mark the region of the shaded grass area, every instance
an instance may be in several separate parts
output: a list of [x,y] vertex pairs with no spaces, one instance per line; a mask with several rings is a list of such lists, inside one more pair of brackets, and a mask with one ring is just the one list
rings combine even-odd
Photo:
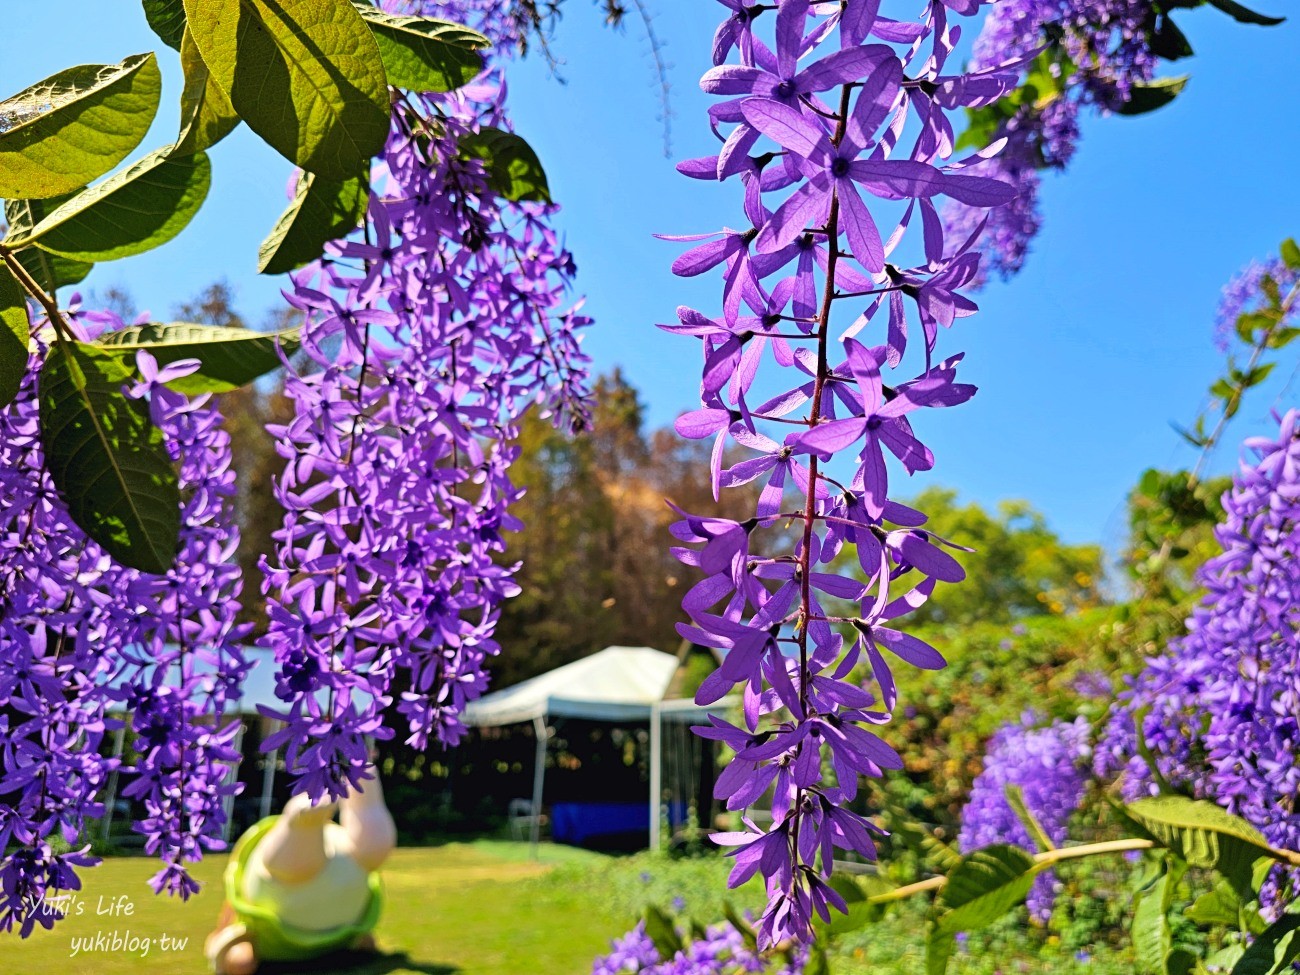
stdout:
[[[530,859],[527,844],[493,840],[397,850],[384,870],[388,901],[376,935],[381,953],[337,956],[305,966],[264,966],[265,975],[587,975],[596,956],[608,950],[609,941],[629,929],[648,903],[708,924],[721,918],[726,899],[742,910],[758,908],[763,891],[753,882],[734,892],[724,887],[730,860],[719,857],[676,860],[646,853],[617,858],[543,843],[537,862]],[[201,948],[222,904],[220,877],[225,858],[211,857],[194,870],[205,889],[186,903],[154,896],[145,883],[157,864],[147,859],[113,858],[86,874],[81,913],[25,941],[9,938],[0,957],[2,975],[197,975],[207,970]],[[949,970],[952,975],[1059,974],[1132,975],[1132,960],[1116,949],[1081,950],[1069,940],[1028,930],[1022,918],[1010,917],[986,934],[970,938],[969,949],[958,953]],[[924,975],[924,904],[907,904],[885,921],[846,938],[833,957],[835,975]],[[104,947],[72,954],[73,940],[117,933],[124,941],[148,937],[149,950]],[[96,909],[124,895],[132,914],[96,915]],[[175,947],[164,951],[159,942],[164,934]]]
[[[586,884],[552,882],[550,874],[559,868],[578,877],[588,868],[603,869],[612,859],[580,850],[543,845],[537,862],[530,861],[526,844],[481,840],[475,843],[396,851],[383,870],[387,894],[385,912],[376,933],[381,955],[348,955],[307,966],[265,966],[266,975],[312,972],[324,975],[568,975],[589,972],[593,958],[607,947],[608,941],[628,927],[627,918],[606,907],[598,889]],[[29,940],[6,939],[0,969],[6,975],[194,975],[207,971],[201,948],[223,902],[220,879],[225,857],[209,857],[193,871],[205,888],[187,902],[153,895],[146,881],[157,869],[156,861],[133,858],[108,858],[101,867],[85,872],[85,887],[77,904],[82,908],[49,931],[38,930]],[[131,914],[99,915],[96,910],[124,897]],[[73,949],[81,939],[92,939],[91,951]]]

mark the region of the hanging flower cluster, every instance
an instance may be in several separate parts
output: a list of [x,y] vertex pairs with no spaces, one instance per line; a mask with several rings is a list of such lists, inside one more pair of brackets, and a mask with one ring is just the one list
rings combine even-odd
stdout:
[[[926,516],[889,499],[890,468],[896,462],[908,473],[931,468],[935,459],[917,434],[933,409],[960,405],[976,392],[956,378],[961,355],[935,358],[939,329],[976,310],[960,292],[977,273],[976,238],[944,235],[935,200],[946,197],[974,207],[1000,206],[1015,196],[1008,184],[969,172],[997,148],[954,162],[949,111],[993,100],[1015,87],[1022,60],[974,73],[947,73],[946,65],[959,33],[950,15],[976,12],[977,2],[930,2],[917,24],[882,18],[874,0],[827,4],[787,0],[774,5],[722,0],[730,13],[717,32],[704,90],[725,97],[709,111],[721,144],[718,154],[679,165],[690,178],[738,182],[745,221],[741,228],[677,240],[701,241],[673,264],[682,277],[716,270],[723,279],[720,315],[684,308],[666,330],[701,340],[703,354],[702,407],[678,419],[684,437],[713,439],[713,488],[763,483],[754,518],[741,522],[680,512],[678,557],[704,574],[682,601],[691,623],[678,626],[682,636],[725,653],[723,665],[699,688],[698,704],[713,704],[738,688],[743,698],[743,728],[715,718],[700,733],[736,751],[716,787],[730,810],[749,809],[770,791],[771,824],[714,836],[734,851],[733,887],[761,873],[770,899],[758,929],[763,944],[810,937],[811,917],[845,905],[827,881],[837,848],[874,857],[873,824],[849,809],[862,777],[902,767],[897,753],[868,728],[888,721],[897,697],[888,656],[928,669],[945,665],[939,652],[896,626],[899,620],[930,597],[937,582],[958,582],[964,573],[941,539],[922,529]],[[845,550],[856,550],[861,577],[838,575],[829,566]],[[870,662],[878,687],[875,694],[847,679],[859,661]],[[903,239],[913,221],[921,223],[920,242]],[[730,444],[743,452],[733,464],[725,450]],[[850,312],[833,327],[834,310]]]
[[[55,854],[54,843],[78,843],[88,820],[103,815],[103,789],[116,771],[125,778],[120,794],[141,801],[147,814],[132,827],[145,837],[145,850],[163,860],[152,887],[185,897],[197,889],[184,865],[223,845],[224,805],[237,787],[228,781],[237,723],[224,717],[248,668],[239,646],[245,634],[237,622],[241,576],[231,558],[238,541],[231,504],[235,488],[228,437],[208,396],[188,399],[163,385],[194,370],[198,362],[178,362],[161,369],[147,352],[138,353],[138,377],[127,385],[127,395],[144,400],[178,467],[183,501],[180,551],[165,576],[144,573],[118,565],[75,525],[44,468],[38,419],[38,375],[48,350],[43,344],[33,353],[17,399],[0,414],[0,704],[0,919],[0,928],[28,934],[36,923],[49,927],[59,916],[56,892],[79,889],[74,867],[96,863],[86,850]],[[107,735],[127,721],[140,759],[130,768],[102,756]],[[124,324],[107,312],[69,316],[68,328],[86,340]]]
[[[1007,800],[1008,786],[1020,788],[1025,806],[1055,846],[1066,842],[1068,820],[1084,798],[1090,753],[1090,725],[1081,717],[1072,722],[1061,721],[1042,726],[1040,718],[1032,713],[1024,715],[1021,722],[1005,725],[989,739],[982,772],[975,778],[967,804],[962,811],[958,844],[964,854],[993,844],[1010,843],[1032,850],[1037,844]],[[1027,902],[1031,916],[1044,922],[1050,917],[1055,895],[1055,880],[1050,870],[1037,876]]]
[[795,949],[788,961],[766,957],[748,948],[741,932],[729,923],[720,923],[706,929],[703,936],[692,940],[686,931],[678,928],[677,936],[685,945],[670,957],[664,957],[652,938],[647,934],[645,922],[640,922],[633,930],[611,943],[611,951],[608,955],[596,958],[591,975],[732,975],[736,973],[751,973],[755,975],[801,975],[807,963],[807,949],[801,946]]
[[[366,738],[392,735],[382,718],[394,700],[415,747],[459,740],[463,706],[485,690],[499,603],[519,591],[502,559],[506,532],[522,527],[508,510],[522,491],[509,479],[518,419],[534,403],[554,412],[558,422],[581,423],[585,415],[585,360],[576,332],[589,322],[566,297],[575,267],[550,223],[557,207],[541,203],[509,203],[499,197],[482,162],[461,150],[463,141],[488,126],[506,129],[505,84],[497,70],[453,94],[402,97],[395,102],[392,133],[372,177],[372,193],[363,231],[330,248],[326,258],[296,274],[289,302],[304,312],[302,343],[308,367],[288,374],[286,392],[297,408],[294,421],[272,430],[287,465],[274,490],[286,513],[275,557],[264,567],[271,626],[264,642],[275,651],[283,709],[267,711],[287,723],[266,747],[285,745],[290,768],[313,797],[359,781],[367,766]],[[461,16],[489,30],[510,26],[477,2],[457,11],[441,4],[395,5],[416,13]]]
[[[1151,81],[1159,61],[1151,46],[1156,14],[1149,0],[1003,0],[992,5],[974,46],[971,70],[978,71],[995,66],[1010,56],[1040,57],[1033,77],[1034,97],[1022,98],[1006,109],[994,134],[1008,141],[998,159],[983,165],[980,172],[1007,180],[1021,191],[1014,203],[988,214],[989,228],[980,247],[986,258],[985,271],[994,270],[1006,278],[1021,268],[1040,225],[1037,203],[1041,169],[1064,169],[1075,155],[1081,114],[1088,106],[1107,113],[1127,104],[1135,87]],[[943,215],[950,232],[965,236],[986,217],[986,213],[955,201],[945,206]]]
[[1214,800],[1255,825],[1276,846],[1293,850],[1300,842],[1300,723],[1300,671],[1295,664],[1300,650],[1300,410],[1285,414],[1277,438],[1251,438],[1244,445],[1253,457],[1242,466],[1224,500],[1227,518],[1215,532],[1224,552],[1204,565],[1197,578],[1208,591],[1187,623],[1189,634],[1171,643],[1166,653],[1148,659],[1145,670],[1121,693],[1096,756],[1097,773],[1106,776],[1123,773],[1122,788],[1127,798],[1157,793],[1163,787],[1181,788]]
[[[1293,270],[1280,258],[1270,258],[1263,261],[1252,261],[1224,286],[1215,319],[1215,345],[1222,352],[1227,352],[1236,339],[1240,316],[1266,310],[1269,303],[1264,284],[1269,280],[1278,293],[1285,296],[1300,284],[1300,272]],[[1291,303],[1273,330],[1294,328],[1300,320],[1300,311]]]

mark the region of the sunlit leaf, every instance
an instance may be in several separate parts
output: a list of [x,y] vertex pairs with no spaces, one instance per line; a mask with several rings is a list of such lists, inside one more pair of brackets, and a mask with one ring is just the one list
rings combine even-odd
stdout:
[[91,262],[124,257],[147,251],[172,239],[187,225],[203,203],[210,185],[210,163],[205,153],[174,157],[167,148],[154,152],[110,178],[72,197],[44,217],[36,226],[11,235],[5,242],[12,248],[36,243],[43,249],[75,260]]
[[389,93],[379,48],[364,19],[348,0],[185,0],[189,30],[204,61],[242,119],[273,148],[306,170],[328,178],[347,179],[383,148],[389,129]]
[[161,76],[153,53],[133,56],[116,65],[85,65],[61,71],[0,103],[0,198],[46,198],[71,191],[103,175],[117,165],[140,143],[152,123],[161,96]]
[[118,358],[79,342],[60,342],[51,349],[40,374],[40,425],[46,468],[77,525],[119,563],[148,572],[163,573],[171,566],[177,550],[180,524],[180,499],[176,473],[169,458],[161,432],[151,422],[147,404],[124,396],[121,388],[133,378],[133,372]]

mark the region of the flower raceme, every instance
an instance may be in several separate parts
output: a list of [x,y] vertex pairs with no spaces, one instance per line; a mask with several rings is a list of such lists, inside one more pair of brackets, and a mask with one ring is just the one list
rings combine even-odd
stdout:
[[[1043,725],[1037,715],[1027,713],[1020,722],[1002,726],[989,741],[982,771],[975,779],[967,805],[963,808],[958,843],[963,854],[994,844],[1012,843],[1031,850],[1037,844],[1008,802],[1007,786],[1020,787],[1026,809],[1054,844],[1062,845],[1068,837],[1068,821],[1084,798],[1087,785],[1087,760],[1091,754],[1090,729],[1084,718]],[[1050,917],[1055,898],[1055,879],[1049,870],[1037,876],[1027,902],[1031,916],[1043,923]]]
[[[490,65],[474,84],[447,95],[411,95],[395,100],[391,135],[376,167],[363,231],[330,247],[325,258],[297,273],[287,300],[303,313],[304,371],[290,369],[285,388],[297,411],[291,423],[272,429],[287,465],[274,490],[285,511],[275,556],[263,568],[271,624],[265,640],[278,661],[277,693],[285,706],[267,711],[286,723],[265,747],[282,747],[299,786],[316,797],[367,775],[367,740],[393,734],[383,715],[393,705],[415,747],[458,741],[461,709],[487,687],[486,661],[499,650],[492,637],[501,602],[519,591],[505,562],[505,533],[522,527],[508,509],[522,493],[510,478],[518,419],[535,403],[553,411],[559,422],[583,422],[587,358],[579,351],[577,331],[589,322],[566,297],[575,268],[550,221],[557,208],[543,203],[508,203],[492,191],[482,163],[460,152],[460,142],[487,126],[508,127],[505,79]],[[458,17],[488,32],[499,53],[514,44],[517,21],[473,0],[458,4],[389,4],[401,12]]]
[[[940,331],[976,309],[959,291],[977,276],[979,225],[959,236],[946,235],[935,203],[943,197],[979,209],[1006,205],[1016,194],[1008,184],[972,171],[996,156],[999,145],[954,160],[948,111],[985,103],[1016,86],[1024,57],[971,74],[944,74],[960,30],[951,18],[976,12],[975,1],[929,3],[916,24],[884,18],[874,0],[821,3],[793,0],[767,5],[721,0],[729,13],[715,36],[714,62],[701,87],[725,98],[709,112],[719,153],[679,164],[690,179],[739,183],[745,225],[719,233],[667,238],[694,243],[672,267],[682,277],[716,271],[723,280],[719,316],[681,307],[677,323],[659,327],[702,343],[701,407],[678,419],[682,436],[714,440],[710,476],[715,490],[763,481],[754,518],[741,522],[680,512],[674,554],[703,575],[684,597],[682,636],[722,652],[724,662],[701,686],[696,701],[707,706],[739,692],[742,725],[713,717],[698,733],[726,744],[736,755],[716,783],[716,795],[742,816],[746,828],[713,837],[734,851],[733,886],[761,874],[769,897],[758,931],[764,944],[811,937],[812,918],[846,906],[828,881],[838,850],[873,857],[875,825],[851,808],[862,776],[878,777],[902,762],[874,729],[888,722],[896,700],[893,657],[923,669],[943,667],[941,653],[898,627],[906,615],[931,597],[938,582],[959,582],[964,574],[947,541],[924,530],[925,516],[889,498],[892,464],[911,474],[936,463],[919,432],[933,409],[960,406],[976,392],[956,377],[962,356],[935,357]],[[852,549],[861,574],[841,575],[831,564]],[[770,823],[750,814],[767,794]],[[852,679],[860,663],[872,676],[868,687]],[[833,331],[833,311],[850,311]]]
[[[55,843],[75,844],[103,810],[104,789],[115,770],[124,777],[119,795],[141,802],[146,815],[131,825],[163,866],[151,881],[154,889],[186,897],[198,888],[185,869],[206,850],[221,849],[226,801],[237,788],[228,775],[237,723],[225,715],[249,666],[240,647],[246,631],[236,621],[242,580],[232,555],[239,538],[234,519],[230,440],[208,395],[190,399],[162,385],[195,369],[195,361],[159,366],[147,352],[137,353],[137,379],[123,391],[145,402],[178,470],[183,499],[180,551],[168,573],[154,575],[122,567],[75,525],[45,469],[38,423],[38,380],[49,349],[38,341],[17,398],[0,413],[0,694],[0,849],[0,929],[29,934],[37,924],[49,927],[59,918],[58,893],[80,889],[75,869],[99,862],[85,850],[57,853]],[[76,313],[76,295],[67,325],[76,337],[88,340],[124,325],[111,313]],[[106,736],[126,722],[133,735],[134,766],[99,755]]]
[[[1121,786],[1127,799],[1157,793],[1163,785],[1193,790],[1198,797],[1213,799],[1258,827],[1273,845],[1293,850],[1300,842],[1300,812],[1294,802],[1300,786],[1300,673],[1295,664],[1300,647],[1296,608],[1300,606],[1300,411],[1292,410],[1281,418],[1278,436],[1248,438],[1241,467],[1224,499],[1226,519],[1215,531],[1224,552],[1205,563],[1197,577],[1206,594],[1187,622],[1188,634],[1170,643],[1165,653],[1149,658],[1144,669],[1120,695],[1096,754],[1096,770],[1102,775],[1122,774]],[[1265,895],[1276,905],[1294,897],[1296,880],[1280,899],[1275,876]]]

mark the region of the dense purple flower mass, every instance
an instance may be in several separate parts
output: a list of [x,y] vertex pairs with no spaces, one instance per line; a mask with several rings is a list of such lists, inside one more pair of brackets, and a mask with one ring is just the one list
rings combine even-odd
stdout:
[[[977,310],[961,292],[978,276],[977,232],[945,235],[935,202],[946,197],[976,208],[1000,207],[1015,196],[1011,186],[976,171],[997,148],[955,161],[949,111],[994,99],[1015,85],[1020,62],[973,74],[944,73],[959,32],[951,14],[974,12],[978,4],[930,2],[917,24],[885,19],[871,0],[825,5],[786,0],[773,7],[723,1],[729,12],[715,39],[714,61],[701,86],[724,99],[709,110],[720,152],[678,166],[690,178],[736,183],[744,202],[741,227],[675,239],[694,243],[673,265],[679,276],[718,272],[723,288],[717,317],[686,307],[666,330],[697,339],[702,351],[701,408],[679,418],[680,434],[715,441],[711,475],[715,490],[759,481],[763,486],[755,516],[743,523],[685,513],[674,529],[677,557],[704,575],[682,601],[691,623],[678,626],[683,637],[724,652],[724,663],[700,688],[696,701],[708,705],[738,691],[743,703],[742,727],[716,718],[699,733],[727,744],[736,754],[716,784],[716,795],[737,812],[765,801],[773,820],[713,838],[734,849],[733,887],[761,873],[770,899],[758,929],[763,945],[811,936],[811,917],[845,905],[827,881],[837,849],[873,857],[875,825],[847,808],[862,778],[901,767],[900,757],[872,729],[889,721],[896,699],[891,657],[925,669],[945,666],[938,651],[897,627],[902,618],[929,598],[938,582],[959,582],[964,574],[945,541],[924,530],[925,516],[889,498],[890,483],[936,462],[920,435],[936,409],[961,405],[976,389],[957,380],[962,355],[935,356],[940,330]],[[871,691],[848,679],[860,659],[871,666],[875,685]],[[855,552],[859,576],[830,571],[840,552]]]
[[640,922],[634,929],[611,943],[611,953],[597,958],[593,966],[592,975],[745,975],[801,975],[807,962],[807,950],[798,948],[788,965],[782,958],[768,958],[746,947],[742,934],[728,922],[710,926],[702,938],[691,940],[687,932],[679,929],[677,933],[685,942],[684,947],[670,958],[664,958],[646,931],[644,922]]
[[[1039,726],[1037,715],[1026,714],[1020,723],[1003,726],[989,741],[982,771],[975,779],[967,805],[963,809],[958,843],[963,854],[994,844],[1009,843],[1033,850],[1037,845],[1008,802],[1006,792],[1008,785],[1021,788],[1026,807],[1054,845],[1065,843],[1069,818],[1079,806],[1086,791],[1088,758],[1090,754],[1090,730],[1085,718]],[[1043,922],[1049,917],[1055,897],[1055,882],[1050,870],[1037,876],[1027,902],[1031,915]]]
[[[1268,304],[1262,287],[1266,279],[1271,279],[1283,296],[1300,284],[1300,272],[1290,269],[1279,257],[1261,261],[1253,261],[1240,271],[1223,289],[1215,320],[1215,346],[1225,353],[1233,342],[1239,316],[1262,310]],[[1293,303],[1277,324],[1277,328],[1295,327],[1300,318],[1300,311]]]
[[[1164,654],[1149,658],[1145,669],[1120,696],[1095,761],[1099,775],[1123,774],[1122,790],[1129,799],[1158,792],[1162,782],[1214,800],[1256,825],[1274,845],[1292,850],[1300,846],[1300,724],[1300,669],[1295,665],[1300,649],[1300,411],[1291,410],[1282,418],[1277,438],[1251,438],[1245,444],[1248,455],[1224,500],[1227,518],[1215,531],[1224,551],[1203,566],[1197,579],[1208,591],[1187,623],[1188,635],[1172,642]],[[1147,764],[1143,750],[1154,759],[1154,769]]]
[[[487,687],[486,660],[499,650],[492,636],[501,601],[517,593],[510,566],[501,562],[506,533],[521,527],[508,510],[522,492],[509,478],[518,419],[536,403],[566,422],[584,421],[585,362],[575,331],[589,322],[567,296],[575,265],[550,222],[557,208],[545,203],[508,203],[492,190],[482,163],[461,153],[461,140],[487,126],[509,127],[501,71],[488,69],[471,85],[447,95],[412,94],[395,100],[391,137],[376,165],[365,227],[295,276],[289,301],[302,311],[306,370],[289,372],[285,389],[297,407],[295,420],[272,431],[287,465],[275,492],[286,513],[275,558],[264,568],[271,627],[265,639],[281,667],[277,693],[287,706],[272,713],[287,723],[266,747],[285,746],[289,766],[312,796],[338,793],[344,781],[358,782],[367,767],[367,738],[391,735],[382,718],[392,703],[407,725],[409,742],[423,749],[431,739],[454,745],[463,730],[459,713]],[[509,45],[512,22],[482,3],[458,4],[392,4],[413,13],[466,18],[492,34],[499,50]]]
[[[285,728],[267,747],[282,744],[305,789],[320,795],[364,774],[367,736],[383,736],[382,712],[395,700],[414,744],[457,739],[463,703],[482,692],[499,601],[515,593],[502,534],[520,527],[508,509],[521,493],[509,478],[518,418],[537,403],[568,424],[585,417],[585,363],[575,331],[588,322],[566,294],[575,266],[553,230],[549,203],[505,203],[490,186],[483,163],[461,157],[460,142],[484,126],[509,127],[501,72],[487,69],[473,84],[449,95],[397,97],[391,137],[375,168],[365,228],[294,277],[290,301],[303,312],[304,369],[287,363],[286,391],[298,407],[295,419],[272,432],[288,465],[275,490],[286,516],[265,579]],[[0,928],[27,932],[58,919],[57,892],[79,888],[74,868],[95,862],[86,852],[55,853],[57,842],[76,843],[98,815],[110,773],[124,774],[120,795],[142,802],[145,850],[163,860],[153,888],[187,896],[198,888],[185,869],[206,850],[221,848],[237,725],[224,716],[247,671],[236,616],[241,583],[230,500],[235,490],[228,437],[208,396],[186,399],[165,386],[199,363],[159,364],[143,352],[123,392],[145,403],[178,469],[183,502],[180,552],[167,574],[151,575],[119,566],[75,525],[44,468],[37,412],[39,371],[48,349],[38,345],[16,400],[0,413],[0,879]],[[513,46],[517,25],[488,4],[470,0],[460,12],[491,33],[499,52]],[[108,314],[70,312],[69,328],[86,340],[124,324]],[[138,760],[129,769],[100,754],[125,719]],[[456,16],[447,4],[405,4],[414,12]]]
[[[161,369],[146,352],[138,355],[138,378],[127,394],[145,401],[179,470],[183,501],[180,553],[166,575],[152,575],[118,565],[74,524],[44,468],[37,414],[39,369],[48,351],[42,344],[32,356],[18,398],[0,414],[0,705],[0,845],[0,928],[28,933],[36,922],[49,927],[59,915],[41,896],[80,887],[72,868],[97,862],[83,851],[56,855],[51,842],[78,843],[88,820],[103,814],[102,791],[118,762],[99,756],[108,733],[127,717],[140,759],[124,773],[123,795],[141,800],[147,815],[132,826],[145,837],[145,850],[164,862],[152,885],[185,898],[197,888],[184,867],[208,850],[223,848],[224,803],[237,787],[227,781],[235,723],[222,717],[248,668],[239,645],[244,632],[235,622],[242,579],[231,558],[238,539],[230,503],[234,490],[229,438],[209,397],[185,398],[162,385],[198,365],[178,362]],[[110,314],[69,315],[70,328],[86,339],[124,324]]]
[[[995,133],[1008,143],[989,173],[1010,180],[1021,192],[1012,204],[993,211],[980,248],[987,258],[986,268],[1007,277],[1021,269],[1040,226],[1037,204],[1040,169],[1065,169],[1076,151],[1081,113],[1088,107],[1104,112],[1114,111],[1129,100],[1135,87],[1151,81],[1159,61],[1151,46],[1151,30],[1155,17],[1150,0],[1003,0],[992,5],[974,46],[971,71],[992,70],[1010,58],[1038,58],[1030,82],[1037,96],[1010,107]],[[943,217],[950,230],[959,234],[976,224],[985,215],[956,200],[944,206]]]

